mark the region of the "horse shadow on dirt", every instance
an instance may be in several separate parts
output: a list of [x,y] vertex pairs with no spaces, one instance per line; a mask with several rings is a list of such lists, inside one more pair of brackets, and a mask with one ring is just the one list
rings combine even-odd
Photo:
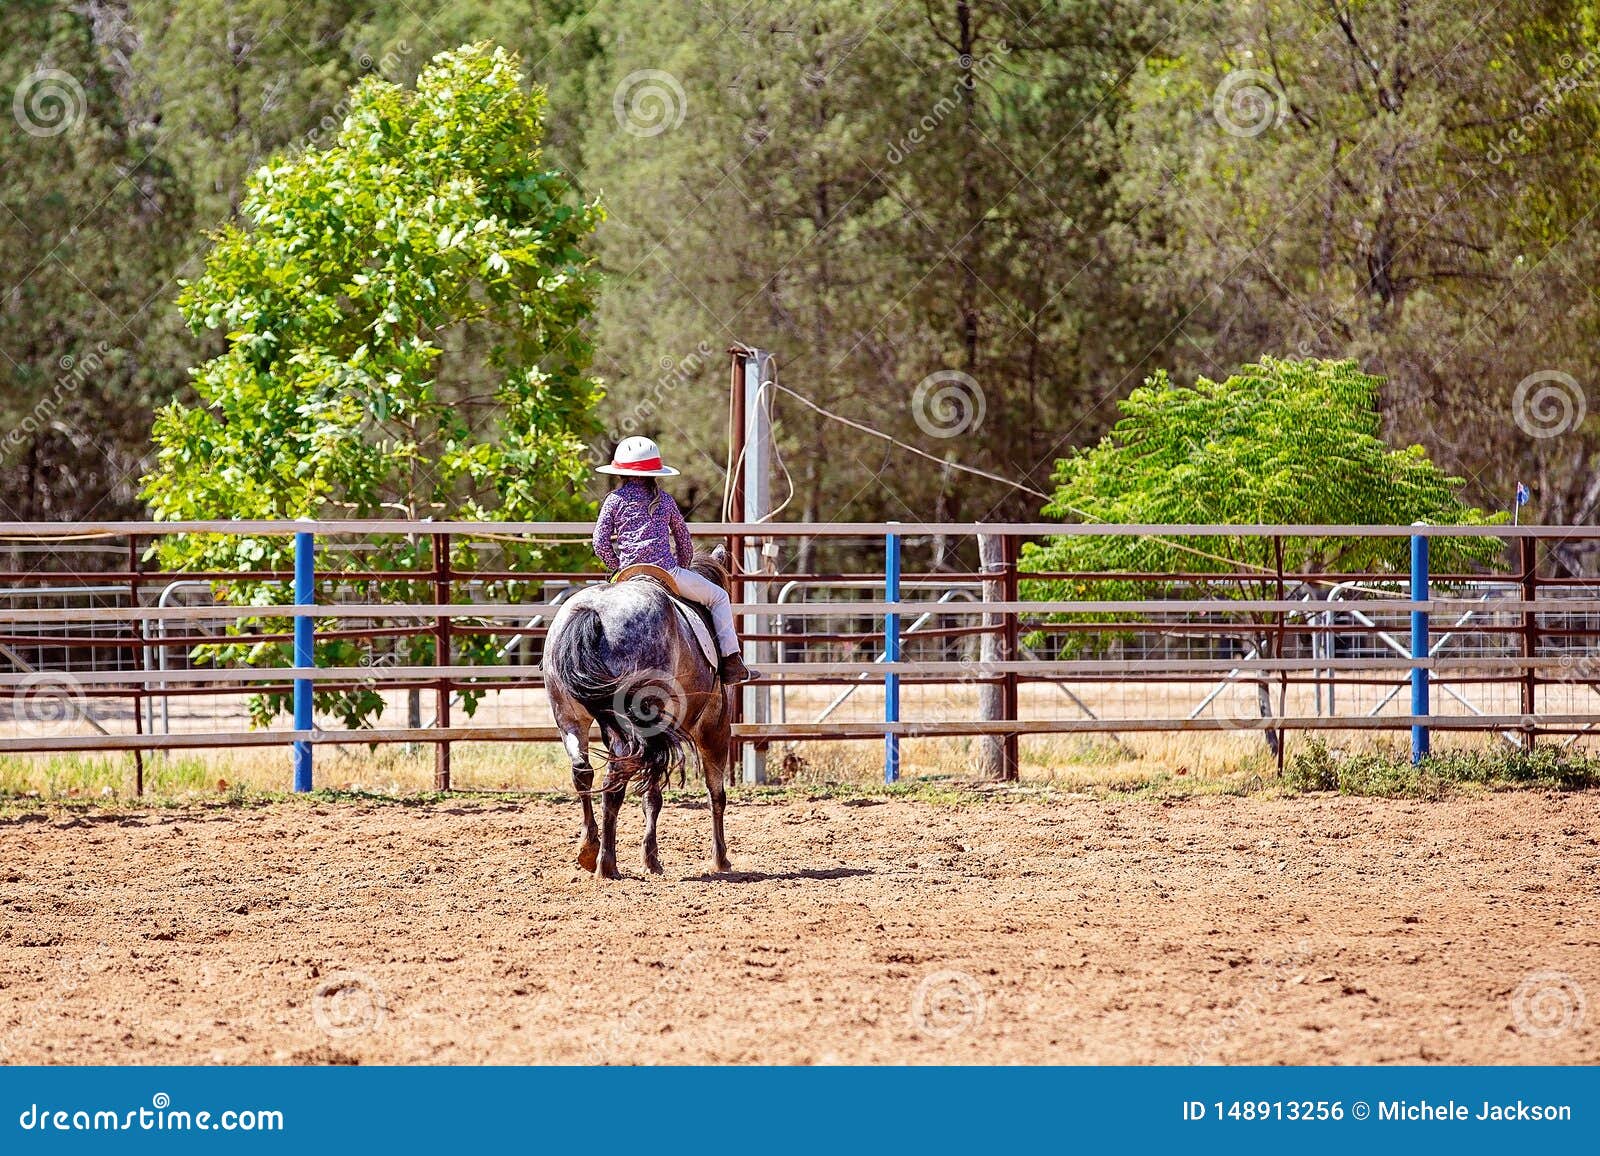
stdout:
[[874,870],[862,868],[839,867],[835,868],[808,868],[782,872],[741,871],[707,872],[685,878],[685,882],[745,883],[785,880],[808,880],[825,881],[875,875]]

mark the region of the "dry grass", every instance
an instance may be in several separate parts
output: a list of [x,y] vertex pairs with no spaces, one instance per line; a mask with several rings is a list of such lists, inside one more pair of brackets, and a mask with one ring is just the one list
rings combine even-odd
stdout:
[[[144,754],[145,793],[163,797],[209,794],[282,792],[291,782],[290,754],[285,746]],[[134,756],[120,752],[115,754],[13,755],[0,758],[0,794],[38,796],[42,798],[130,797],[135,779]],[[384,745],[373,747],[318,747],[315,753],[316,782],[319,787],[386,795],[414,794],[434,789],[434,748]],[[562,750],[555,744],[456,743],[452,749],[453,785],[462,790],[569,790],[570,777]]]
[[[1277,767],[1259,733],[1238,731],[1026,736],[1019,743],[1024,783],[1092,793],[1202,794],[1258,790],[1276,783]],[[146,793],[162,797],[285,791],[291,779],[288,746],[145,754]],[[0,795],[69,799],[130,797],[134,781],[134,757],[119,751],[113,754],[0,756]],[[563,791],[571,788],[564,754],[557,744],[454,743],[453,782],[458,789],[485,791]],[[316,783],[322,787],[387,795],[415,794],[433,790],[433,747],[321,746],[316,751]],[[769,772],[776,781],[867,787],[881,782],[883,751],[881,741],[774,744],[769,754]],[[1146,684],[1127,682],[1074,686],[1078,698],[1101,718],[1186,718],[1210,688],[1207,684]],[[903,740],[901,773],[907,781],[970,781],[982,775],[981,740],[975,737]],[[977,718],[977,688],[970,686],[905,687],[902,718],[920,721]],[[170,722],[172,731],[248,730],[239,699],[203,697],[184,700]],[[481,724],[548,724],[549,716],[541,690],[520,689],[486,697],[472,721]],[[1403,733],[1322,732],[1322,741],[1342,754],[1402,754],[1407,741]],[[1082,718],[1081,710],[1053,685],[1022,687],[1022,717],[1038,719]],[[882,718],[882,684],[864,682],[829,718],[840,722]],[[837,688],[789,689],[785,705],[789,721],[815,721],[839,692]],[[1232,688],[1204,710],[1204,717],[1247,717],[1256,708],[1251,688]],[[1492,736],[1440,733],[1435,746],[1443,751],[1495,748],[1504,741]],[[1367,702],[1342,689],[1340,711],[1360,714],[1378,703],[1378,692],[1365,687]],[[113,732],[133,730],[131,713],[102,715],[101,723]],[[1290,713],[1315,714],[1308,688],[1291,695]],[[1290,755],[1312,741],[1310,736],[1290,735]],[[395,700],[384,721],[404,719],[404,705]],[[1463,709],[1447,699],[1438,708],[1446,712]],[[1403,709],[1397,700],[1384,709]]]
[[[1099,795],[1154,794],[1168,797],[1275,790],[1278,769],[1259,736],[1223,732],[1108,736],[1025,736],[1020,743],[1022,782],[1032,786]],[[281,793],[290,783],[290,757],[287,748],[270,747],[145,754],[144,773],[146,796],[174,800]],[[130,753],[109,754],[15,755],[0,757],[0,796],[61,800],[126,800],[133,797],[134,761]],[[416,795],[434,790],[434,751],[432,746],[323,746],[316,749],[317,787],[385,796]],[[452,748],[453,787],[461,791],[562,792],[570,790],[570,774],[559,744],[454,743]],[[769,777],[778,784],[867,788],[881,784],[883,749],[878,742],[814,742],[774,746],[769,753]],[[902,779],[913,784],[972,782],[981,776],[980,739],[906,739],[902,745]],[[1360,733],[1324,735],[1338,752],[1404,756],[1404,739]],[[1482,750],[1493,739],[1442,736],[1443,750]],[[1291,755],[1313,739],[1290,736]]]

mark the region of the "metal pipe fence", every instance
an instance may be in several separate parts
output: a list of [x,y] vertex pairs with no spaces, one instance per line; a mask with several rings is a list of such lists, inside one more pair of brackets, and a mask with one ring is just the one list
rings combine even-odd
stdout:
[[[1014,778],[1020,737],[1237,732],[1282,742],[1287,732],[1410,732],[1419,758],[1434,731],[1486,732],[1526,746],[1547,735],[1575,741],[1600,726],[1600,580],[1541,572],[1540,549],[1600,535],[1594,527],[1207,526],[915,523],[694,524],[695,535],[753,543],[767,570],[735,576],[736,609],[763,648],[761,705],[736,726],[737,740],[755,750],[788,743],[883,741],[886,778],[899,775],[903,741],[983,738],[982,771]],[[554,741],[537,667],[549,621],[564,598],[598,573],[510,566],[500,552],[505,542],[586,540],[588,523],[301,522],[226,521],[186,523],[0,524],[0,542],[26,543],[29,568],[0,574],[0,753],[178,750],[279,745],[292,749],[295,787],[312,786],[315,747],[326,744],[432,744],[436,787],[450,788],[452,743]],[[1170,571],[1024,571],[1020,544],[1057,535],[1243,540],[1394,538],[1409,548],[1409,569],[1369,573],[1199,569],[1191,559]],[[295,537],[294,567],[167,572],[145,566],[141,549],[170,534]],[[1506,541],[1504,565],[1478,574],[1427,573],[1431,540],[1473,535]],[[382,702],[372,725],[352,730],[314,709],[318,691],[368,692]],[[904,565],[934,535],[978,542],[969,570],[923,571]],[[427,544],[410,570],[371,566],[362,544],[403,537]],[[835,565],[800,574],[784,564],[802,541],[828,544]],[[493,703],[489,718],[454,719],[463,695]],[[1085,597],[1047,599],[1035,584],[1064,582]],[[344,659],[318,665],[316,645],[338,642]],[[431,661],[409,661],[409,646],[430,644]],[[263,710],[263,697],[285,700],[293,711]],[[403,587],[404,600],[382,601],[384,587]]]

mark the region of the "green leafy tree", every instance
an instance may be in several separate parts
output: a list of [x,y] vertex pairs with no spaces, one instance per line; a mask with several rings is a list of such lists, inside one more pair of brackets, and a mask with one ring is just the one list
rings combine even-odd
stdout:
[[[1237,363],[1267,349],[1294,350],[1301,356],[1351,357],[1388,378],[1382,409],[1390,435],[1423,443],[1448,471],[1465,474],[1472,499],[1506,504],[1517,480],[1532,484],[1539,521],[1583,525],[1600,513],[1600,487],[1593,485],[1600,423],[1565,420],[1520,408],[1518,383],[1539,369],[1571,375],[1567,404],[1596,378],[1600,301],[1574,272],[1596,260],[1592,220],[1600,112],[1595,3],[1569,0],[1472,7],[1449,0],[1237,0],[1191,20],[1181,3],[1170,35],[1130,74],[1115,183],[1122,192],[1117,227],[1108,231],[1120,274],[1143,288],[1148,310],[1165,317],[1173,333],[1160,361],[1185,374]],[[1552,550],[1557,563],[1577,570],[1578,552],[1563,544]]]
[[[1445,475],[1418,445],[1395,450],[1382,441],[1376,406],[1381,379],[1362,373],[1353,361],[1263,359],[1218,383],[1200,377],[1192,388],[1175,387],[1161,371],[1121,403],[1122,417],[1101,441],[1058,462],[1055,495],[1043,510],[1047,516],[1108,523],[1245,525],[1488,524],[1505,519],[1460,502],[1461,479]],[[1061,536],[1024,547],[1022,568],[1037,572],[1157,572],[1175,570],[1216,577],[1199,579],[1198,597],[1275,598],[1282,573],[1405,572],[1408,546],[1403,540],[1369,537],[1269,537],[1243,532],[1236,536]],[[1161,587],[1140,581],[1056,579],[1030,581],[1027,596],[1051,600],[1157,597]],[[1437,568],[1458,571],[1491,563],[1504,548],[1496,537],[1440,537],[1430,544]],[[1277,656],[1277,615],[1241,612],[1238,639],[1264,658]],[[1265,680],[1258,683],[1263,717],[1272,713]],[[1128,616],[1099,616],[1108,623],[1129,621]]]
[[[583,326],[594,304],[595,278],[585,244],[602,215],[597,203],[579,203],[540,157],[543,91],[523,88],[516,55],[482,43],[439,55],[421,72],[413,92],[374,76],[354,86],[343,126],[330,146],[269,164],[251,177],[241,207],[245,221],[218,232],[200,277],[184,286],[179,303],[192,329],[226,333],[227,350],[193,371],[198,404],[173,403],[155,421],[156,464],[143,492],[156,517],[167,519],[429,516],[463,519],[563,520],[589,517],[587,448],[601,388],[588,371],[592,347]],[[167,567],[254,570],[287,566],[288,539],[209,536],[169,537],[160,549]],[[400,571],[426,566],[429,544],[395,536],[356,556],[329,556],[331,566]],[[355,725],[381,712],[382,700],[369,689],[319,695],[319,706]],[[240,644],[211,651],[217,660],[284,664],[287,647]],[[242,602],[284,600],[284,583],[230,584],[223,593]],[[367,584],[361,597],[407,599],[423,594],[423,584],[398,580]],[[323,665],[350,665],[364,657],[354,643],[329,641],[317,656]],[[536,567],[554,562],[535,544],[505,544],[506,562]],[[431,661],[433,639],[416,636],[404,648],[411,661]],[[490,638],[466,636],[467,655],[483,661],[493,656]],[[472,563],[471,545],[460,544],[456,564]],[[269,698],[258,705],[265,716],[283,705]]]

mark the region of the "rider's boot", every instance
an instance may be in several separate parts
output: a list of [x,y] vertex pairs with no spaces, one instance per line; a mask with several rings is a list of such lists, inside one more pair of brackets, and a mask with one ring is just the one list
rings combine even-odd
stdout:
[[756,680],[760,676],[748,668],[739,653],[736,651],[721,657],[718,670],[719,678],[727,685],[735,685]]

